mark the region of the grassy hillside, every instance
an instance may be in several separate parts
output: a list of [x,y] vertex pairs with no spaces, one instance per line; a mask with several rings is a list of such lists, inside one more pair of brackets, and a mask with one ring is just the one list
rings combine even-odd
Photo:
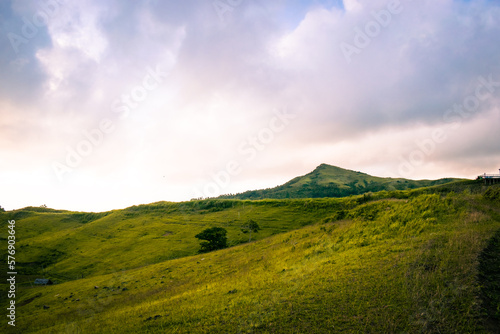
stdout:
[[[205,228],[219,226],[227,229],[229,244],[234,245],[249,241],[249,235],[242,233],[241,228],[249,219],[255,220],[262,229],[258,233],[252,233],[252,239],[257,240],[279,233],[296,229],[325,217],[333,208],[344,204],[340,201],[328,201],[323,207],[316,202],[317,211],[305,211],[304,207],[308,202],[298,201],[281,202],[272,200],[262,201],[207,200],[182,203],[172,203],[164,202],[131,207],[126,209],[102,213],[83,213],[37,208],[28,208],[11,212],[0,213],[0,220],[4,226],[10,218],[16,220],[16,231],[19,238],[16,246],[19,250],[16,260],[19,271],[34,278],[40,275],[47,276],[60,282],[94,275],[107,273],[139,267],[171,259],[197,254],[200,242],[193,237]],[[8,230],[4,228],[0,236],[6,240]]]
[[371,176],[367,174],[344,169],[326,164],[322,164],[312,172],[303,176],[297,177],[288,182],[283,185],[268,189],[247,191],[243,193],[234,195],[224,195],[219,198],[255,199],[274,198],[274,199],[297,198],[343,197],[353,195],[357,195],[369,192],[401,190],[412,189],[442,184],[459,180],[450,178],[437,180],[412,180],[400,178],[384,178]]
[[[336,199],[245,201],[204,201],[179,204],[163,203],[100,214],[82,223],[83,215],[65,212],[30,212],[7,213],[27,216],[17,218],[20,235],[29,231],[28,223],[37,229],[20,252],[29,259],[31,243],[42,249],[44,240],[51,243],[49,249],[57,246],[54,240],[72,239],[83,254],[90,252],[89,258],[73,253],[81,263],[94,263],[85,277],[46,287],[32,287],[26,283],[19,285],[17,332],[28,333],[321,333],[344,332],[493,332],[498,324],[499,295],[496,272],[487,269],[499,267],[497,240],[493,237],[500,229],[500,186],[486,187],[471,182],[410,191],[379,192],[373,195]],[[234,226],[249,216],[264,227],[257,241],[206,254],[194,255],[164,261],[158,258],[157,247],[171,250],[177,245],[187,253],[196,251],[194,235],[205,226],[231,221],[227,226],[233,245],[243,241]],[[78,271],[81,264],[71,266],[71,261],[62,256],[49,267],[51,272],[66,270],[69,277]],[[175,240],[163,240],[160,236],[167,234],[161,226],[179,235],[185,233],[185,240],[176,244]],[[127,244],[122,238],[134,245],[115,253],[106,240],[114,240],[123,247]],[[148,241],[135,243],[138,231],[158,231],[154,236],[144,235]],[[105,256],[115,256],[115,267],[106,274],[109,261]],[[62,216],[44,222],[40,215]],[[141,228],[127,228],[127,224],[138,224]],[[102,245],[102,255],[92,247]],[[64,252],[74,252],[68,244]],[[57,228],[50,231],[51,220]]]

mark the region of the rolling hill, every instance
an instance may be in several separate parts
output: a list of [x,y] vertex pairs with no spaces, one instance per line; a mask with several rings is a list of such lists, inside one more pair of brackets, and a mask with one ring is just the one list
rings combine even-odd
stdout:
[[[427,333],[458,332],[494,333],[500,319],[500,290],[498,286],[500,253],[500,185],[488,186],[476,181],[461,181],[428,188],[386,191],[343,198],[244,200],[217,199],[176,203],[163,202],[100,213],[86,213],[40,208],[28,208],[0,213],[1,254],[6,259],[7,220],[16,219],[17,300],[16,328],[5,327],[7,333],[278,333],[423,332]],[[193,236],[205,228],[214,226],[226,227],[231,247],[206,254],[196,254],[200,244]],[[239,227],[250,218],[263,227],[250,243]],[[33,286],[34,278],[51,278],[56,284],[49,286]],[[0,273],[1,289],[6,289],[6,270]],[[0,307],[6,308],[6,297],[2,293]]]
[[[262,230],[252,235],[252,240],[258,240],[276,234],[293,230],[325,218],[336,208],[343,206],[342,200],[334,199],[321,204],[317,202],[315,211],[304,212],[304,201],[280,202],[275,200],[259,201],[216,200],[194,201],[181,203],[161,202],[102,213],[83,213],[30,207],[20,210],[0,213],[2,223],[12,220],[16,220],[16,233],[20,236],[17,245],[19,252],[16,260],[19,271],[30,276],[44,274],[59,282],[135,268],[168,260],[197,254],[200,241],[193,236],[207,228],[217,226],[225,228],[228,232],[228,239],[231,246],[249,241],[249,236],[241,231],[241,227],[250,219],[257,221]],[[0,237],[7,237],[5,229]]]
[[412,180],[401,178],[382,178],[325,164],[322,164],[313,171],[303,176],[299,176],[280,186],[268,189],[247,191],[239,194],[231,195],[223,195],[218,198],[235,199],[258,199],[271,198],[275,199],[296,198],[342,197],[362,194],[368,192],[404,190],[443,184],[459,180],[460,179],[449,178],[434,180]]

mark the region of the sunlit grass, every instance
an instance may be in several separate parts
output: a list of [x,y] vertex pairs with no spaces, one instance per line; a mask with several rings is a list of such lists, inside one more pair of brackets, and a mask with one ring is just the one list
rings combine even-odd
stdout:
[[[128,224],[149,225],[172,232],[168,237],[186,233],[185,245],[192,245],[191,254],[196,254],[197,244],[193,235],[208,225],[239,218],[225,226],[236,241],[239,222],[252,217],[264,229],[254,235],[261,240],[206,254],[193,255],[146,265],[139,265],[142,257],[154,263],[155,249],[143,255],[147,248],[140,244],[116,243],[130,247],[116,252],[117,263],[104,275],[105,269],[98,266],[89,269],[88,277],[46,287],[24,288],[18,302],[30,301],[19,307],[18,330],[24,333],[322,333],[345,332],[482,332],[482,316],[478,279],[478,256],[496,230],[500,229],[497,202],[485,200],[479,192],[435,194],[422,192],[400,194],[395,198],[379,194],[370,197],[335,200],[266,201],[258,203],[236,201],[222,210],[203,213],[195,206],[185,221],[192,228],[188,238],[187,228],[169,223],[182,217],[175,211],[160,217],[160,211],[137,214],[132,218],[120,220],[126,213],[118,212],[85,224],[85,234],[114,232],[116,239],[136,236],[134,228],[130,231],[121,226]],[[84,245],[91,247],[92,242],[76,234]],[[158,234],[146,240],[153,246]],[[58,262],[53,268],[63,267],[66,262]],[[88,263],[100,258],[89,255]],[[113,257],[112,245],[105,249]],[[173,249],[169,242],[165,242],[165,249]],[[334,220],[342,210],[342,219]],[[101,223],[107,221],[109,232]],[[82,229],[72,225],[71,230]]]

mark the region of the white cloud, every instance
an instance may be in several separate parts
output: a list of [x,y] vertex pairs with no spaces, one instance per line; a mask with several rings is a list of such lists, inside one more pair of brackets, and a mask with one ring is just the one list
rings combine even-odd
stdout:
[[75,49],[84,56],[98,63],[107,49],[108,43],[101,30],[101,23],[102,18],[106,13],[106,9],[103,4],[91,1],[80,1],[78,2],[68,2],[61,6],[61,13],[51,20],[48,21],[48,30],[51,36],[54,48],[66,50],[69,49]]
[[[355,45],[357,33],[378,20],[371,13],[388,9],[386,1],[344,1],[344,9],[314,6],[292,30],[289,13],[281,18],[282,5],[245,3],[233,9],[223,26],[210,3],[148,2],[99,2],[90,0],[66,5],[63,14],[52,19],[46,29],[53,43],[39,47],[33,51],[46,76],[43,88],[46,93],[27,108],[18,102],[0,101],[2,156],[12,163],[0,170],[0,179],[15,177],[20,185],[13,199],[6,208],[45,202],[40,198],[50,198],[49,206],[101,210],[151,201],[190,199],[194,187],[203,187],[232,160],[240,162],[241,170],[221,192],[231,192],[276,185],[294,176],[306,173],[323,162],[386,176],[399,176],[400,158],[406,158],[436,129],[450,125],[443,116],[447,110],[475,92],[480,75],[500,81],[500,69],[497,61],[500,45],[494,42],[500,31],[499,7],[490,2],[430,1],[401,1],[401,11],[392,15],[390,20],[348,63],[340,47],[343,42]],[[415,177],[468,176],[494,166],[500,158],[498,151],[487,139],[497,137],[499,87],[485,103],[441,144],[408,176]],[[74,148],[86,138],[83,132],[97,129],[104,118],[110,119],[115,127],[61,184],[50,167],[53,161],[65,162],[68,146]],[[298,117],[249,161],[237,149],[268,126],[274,109],[287,108]],[[159,85],[136,101],[127,118],[113,111],[113,103],[122,96],[140,92],[149,69],[158,65],[168,73]],[[39,177],[31,197],[22,197],[21,193],[30,189],[32,178],[20,179],[31,172]],[[11,64],[12,68],[27,69],[30,56]],[[21,163],[24,169],[19,173],[13,173]],[[55,189],[43,196],[41,189]],[[25,135],[21,141],[15,138],[23,131]]]
[[354,12],[359,11],[363,9],[363,6],[356,0],[343,0],[345,10],[349,12]]

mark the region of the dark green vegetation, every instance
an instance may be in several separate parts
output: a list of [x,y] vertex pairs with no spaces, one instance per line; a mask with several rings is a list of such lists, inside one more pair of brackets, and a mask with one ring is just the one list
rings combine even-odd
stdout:
[[216,227],[211,227],[194,236],[198,239],[203,240],[200,244],[201,248],[199,251],[200,253],[204,253],[222,249],[227,247],[227,232],[224,228]]
[[257,234],[260,229],[260,225],[259,227],[258,223],[251,219],[250,220],[246,222],[246,224],[242,226],[241,231],[244,233],[249,233],[249,241],[251,241],[252,237],[252,232]]
[[303,176],[297,177],[288,182],[283,185],[268,189],[247,191],[236,195],[223,195],[218,198],[233,199],[260,199],[271,198],[275,199],[298,198],[346,197],[352,195],[357,195],[369,192],[387,191],[413,189],[443,184],[459,180],[450,178],[435,180],[412,180],[400,178],[384,178],[371,176],[367,174],[344,169],[326,164],[322,164],[312,172]]
[[481,296],[484,302],[484,309],[488,318],[487,325],[489,329],[500,331],[500,229],[490,241],[487,246],[480,255],[479,273],[479,277],[482,288],[481,291]]
[[[498,315],[498,272],[490,269],[499,267],[498,236],[500,229],[500,186],[487,187],[473,180],[414,190],[386,191],[344,198],[245,201],[235,200],[212,200],[144,205],[100,214],[86,214],[35,208],[0,213],[2,257],[6,251],[7,219],[16,219],[19,280],[17,302],[17,333],[335,333],[339,332],[412,333],[491,333]],[[227,230],[229,248],[198,255],[199,245],[195,235],[210,227],[221,227]],[[257,221],[261,230],[253,236],[257,241],[248,242],[248,236],[240,230],[249,220]],[[53,286],[32,287],[29,281],[42,276],[57,281]]]

